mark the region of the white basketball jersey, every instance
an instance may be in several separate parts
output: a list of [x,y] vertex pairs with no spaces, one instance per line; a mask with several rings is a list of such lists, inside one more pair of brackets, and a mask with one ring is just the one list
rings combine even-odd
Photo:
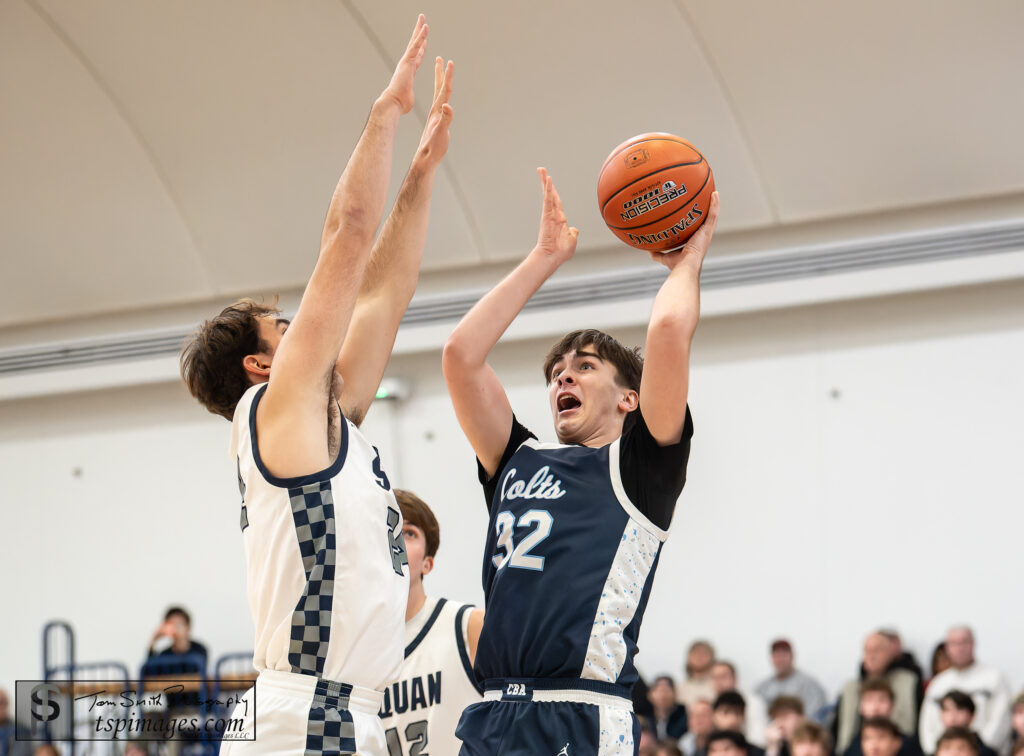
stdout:
[[297,478],[281,479],[270,474],[260,459],[255,428],[256,410],[267,383],[249,388],[238,404],[234,415],[231,454],[237,461],[242,504],[241,523],[247,563],[248,596],[255,629],[254,668],[300,673],[378,690],[397,677],[403,660],[404,620],[408,594],[408,580],[400,511],[376,450],[348,420],[342,420],[340,449],[336,461],[326,470]]
[[463,709],[483,699],[476,686],[468,652],[468,619],[473,607],[428,597],[420,611],[406,623],[405,661],[399,679],[384,689],[384,701],[381,714],[390,756],[457,756],[462,743],[454,735]]

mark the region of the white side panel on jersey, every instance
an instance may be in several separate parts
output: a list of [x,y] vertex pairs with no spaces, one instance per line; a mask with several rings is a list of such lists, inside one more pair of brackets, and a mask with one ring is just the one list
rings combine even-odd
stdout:
[[632,756],[634,752],[633,729],[633,721],[632,712],[628,709],[618,707],[602,706],[599,709],[599,725],[600,731],[598,756]]
[[594,620],[581,677],[611,683],[617,680],[627,659],[627,647],[623,632],[634,618],[661,544],[660,540],[635,519],[631,518],[627,521],[621,540],[602,590],[601,597]]
[[620,504],[628,515],[663,542],[668,538],[668,531],[657,526],[638,510],[636,506],[629,500],[621,480],[620,459],[620,452],[621,436],[610,445],[609,452],[609,473],[613,490]]

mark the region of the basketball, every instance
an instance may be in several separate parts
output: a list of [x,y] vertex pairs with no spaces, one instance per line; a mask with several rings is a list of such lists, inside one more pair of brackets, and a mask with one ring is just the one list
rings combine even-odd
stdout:
[[713,174],[705,157],[688,141],[668,133],[648,133],[631,138],[615,148],[604,162],[598,180],[598,200],[603,219],[610,230],[625,243],[638,249],[651,252],[668,252],[681,248],[707,217],[712,194],[715,189]]

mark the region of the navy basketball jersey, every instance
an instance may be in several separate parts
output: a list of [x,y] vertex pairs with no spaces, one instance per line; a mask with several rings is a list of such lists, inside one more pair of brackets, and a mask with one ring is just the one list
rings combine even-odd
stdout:
[[638,410],[628,417],[621,438],[601,448],[541,443],[515,419],[508,446],[493,478],[480,471],[490,509],[490,525],[483,566],[486,612],[474,669],[480,681],[513,678],[578,678],[631,687],[637,676],[633,663],[639,631],[659,557],[676,502],[684,484],[692,430],[689,411],[680,443],[658,447]]

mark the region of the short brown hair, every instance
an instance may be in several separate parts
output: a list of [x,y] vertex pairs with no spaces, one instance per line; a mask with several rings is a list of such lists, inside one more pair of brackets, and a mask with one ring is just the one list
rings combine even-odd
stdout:
[[258,318],[280,313],[278,308],[246,298],[238,301],[224,309],[218,316],[202,323],[186,342],[180,356],[181,375],[190,393],[210,412],[232,420],[236,405],[246,391],[252,385],[242,363],[247,355],[268,351],[270,346],[260,339]]
[[643,360],[638,347],[630,348],[626,347],[609,334],[593,329],[585,329],[568,333],[552,346],[544,360],[543,369],[545,382],[550,384],[553,365],[564,355],[571,351],[579,351],[592,345],[599,357],[613,365],[617,373],[617,381],[620,385],[635,391],[639,391],[643,365]]
[[890,683],[884,678],[867,678],[861,683],[859,693],[862,697],[865,693],[872,692],[881,692],[886,694],[891,701],[895,700],[894,692]]
[[438,521],[429,506],[417,496],[409,491],[395,488],[394,493],[402,514],[405,523],[418,527],[424,534],[426,550],[426,556],[434,557],[439,549],[440,539],[440,533]]
[[973,731],[965,727],[950,727],[942,733],[937,742],[935,752],[938,753],[944,743],[958,740],[967,743],[973,753],[977,755],[980,750],[977,737]]
[[830,733],[823,727],[811,721],[804,721],[795,727],[791,740],[791,744],[800,743],[814,743],[820,745],[823,749],[824,753],[829,754],[832,752],[832,739]]
[[777,697],[771,702],[768,713],[772,719],[779,715],[786,712],[792,712],[800,715],[804,715],[804,708],[803,701],[798,697],[782,695]]
[[891,720],[884,717],[871,717],[864,720],[862,724],[862,731],[869,729],[881,730],[887,733],[892,737],[897,739],[902,740],[902,734],[898,727]]

